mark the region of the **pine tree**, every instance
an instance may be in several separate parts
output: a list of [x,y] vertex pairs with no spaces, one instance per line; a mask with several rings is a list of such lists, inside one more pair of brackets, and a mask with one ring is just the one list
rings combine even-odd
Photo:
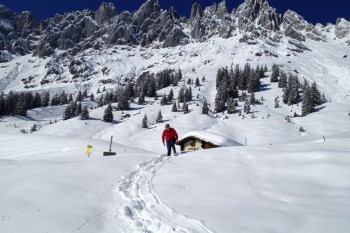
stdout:
[[80,119],[83,120],[88,120],[89,118],[89,111],[87,106],[84,106],[82,109],[80,116]]
[[205,76],[203,76],[202,79],[202,83],[206,81]]
[[159,110],[158,115],[156,121],[156,123],[162,123],[163,121],[163,117],[161,111],[162,110]]
[[106,90],[105,85],[103,88],[103,92],[107,91]]
[[274,99],[275,104],[275,108],[279,108],[280,107],[279,104],[279,97],[275,97],[275,101]]
[[50,94],[47,90],[43,95],[43,97],[41,97],[42,101],[42,102],[41,106],[44,107],[45,107],[49,106],[50,100]]
[[285,88],[287,85],[287,74],[285,72],[281,71],[280,74],[280,78],[278,82],[278,87],[281,88]]
[[183,108],[183,113],[185,114],[189,113],[189,111],[188,104],[185,102],[184,101]]
[[91,101],[94,101],[94,95],[95,94],[91,93],[90,98]]
[[175,101],[172,107],[172,111],[171,109],[172,112],[177,112],[177,110],[178,112],[176,103]]
[[[67,120],[72,118],[73,117],[72,110],[72,106],[70,103],[66,108],[63,115],[63,120]],[[72,101],[71,103],[73,103]]]
[[183,87],[182,87],[179,92],[178,97],[178,101],[179,103],[183,103],[185,100],[185,91]]
[[83,99],[88,97],[88,94],[86,89],[85,89],[82,94]]
[[319,91],[316,83],[314,81],[312,85],[311,84],[310,95],[313,107],[315,107],[321,104],[321,95]]
[[101,93],[100,88],[98,88],[96,93],[98,94]]
[[310,93],[310,89],[309,88],[304,90],[302,105],[302,115],[303,117],[308,115],[309,114],[313,112],[312,100],[311,97]]
[[21,116],[26,116],[27,114],[27,108],[28,110],[25,97],[24,93],[22,93],[16,98],[18,99],[14,110],[14,115]]
[[279,67],[275,64],[273,64],[272,68],[272,72],[270,81],[273,82],[278,82],[279,72],[280,74],[279,69]]
[[68,101],[69,103],[73,101],[73,96],[74,95],[70,94],[69,95]]
[[225,109],[224,110],[225,106],[225,102],[223,97],[218,93],[216,96],[215,101],[215,111],[216,113],[223,112]]
[[195,82],[195,86],[200,86],[200,82],[198,77],[197,77]]
[[185,102],[189,102],[192,101],[192,90],[190,86],[189,88],[185,90]]
[[110,104],[108,104],[107,108],[105,110],[103,117],[103,121],[106,122],[112,122],[113,120],[113,112],[112,105]]
[[255,105],[256,101],[254,92],[252,92],[250,96],[250,101],[249,101],[251,105]]
[[248,100],[246,100],[244,106],[244,113],[248,114],[248,112],[249,114],[251,109],[250,108],[250,104]]
[[161,107],[162,106],[166,105],[168,101],[166,95],[164,94],[160,102]]
[[235,106],[235,102],[233,98],[231,98],[228,100],[227,107],[227,113],[230,114],[234,114],[236,110]]
[[142,126],[141,124],[142,128],[148,128],[148,119],[146,114],[145,114],[143,119],[142,122]]
[[139,105],[143,105],[145,102],[145,98],[143,94],[144,93],[141,93],[138,99],[138,103]]
[[171,89],[169,93],[167,98],[170,103],[173,99],[174,97],[173,89]]
[[80,101],[77,105],[76,112],[75,111],[75,116],[79,116],[81,114],[82,110],[82,105]]
[[202,110],[202,114],[208,115],[209,113],[209,108],[206,100],[204,100]]
[[82,94],[80,90],[78,93],[75,101],[77,102],[81,102],[82,100]]

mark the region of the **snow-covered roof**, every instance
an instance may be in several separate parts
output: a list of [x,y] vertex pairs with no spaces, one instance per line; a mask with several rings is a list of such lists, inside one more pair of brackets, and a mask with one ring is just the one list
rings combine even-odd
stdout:
[[182,139],[179,141],[181,141],[187,138],[193,137],[204,141],[209,142],[215,145],[220,146],[241,146],[241,144],[235,141],[221,135],[216,134],[203,131],[192,131],[183,135]]

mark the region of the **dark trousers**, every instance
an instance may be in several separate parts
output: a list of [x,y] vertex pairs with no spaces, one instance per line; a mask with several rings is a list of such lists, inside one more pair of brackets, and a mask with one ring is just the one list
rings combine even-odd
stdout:
[[166,142],[167,146],[167,155],[170,156],[171,154],[171,149],[173,149],[174,153],[176,153],[175,142],[175,140],[171,140],[173,141]]

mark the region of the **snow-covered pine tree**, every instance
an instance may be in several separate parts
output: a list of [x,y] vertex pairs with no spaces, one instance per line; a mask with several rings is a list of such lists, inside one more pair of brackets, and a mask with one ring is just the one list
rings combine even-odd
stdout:
[[178,97],[178,101],[179,103],[183,103],[185,100],[185,91],[183,87],[182,87],[179,92]]
[[227,105],[227,113],[230,114],[234,114],[236,110],[235,103],[234,99],[233,98],[229,98]]
[[138,103],[139,105],[143,105],[145,102],[145,98],[143,93],[141,91],[139,98],[138,99]]
[[172,111],[173,112],[177,112],[177,107],[176,102],[174,102],[172,108],[171,112]]
[[289,89],[288,104],[289,105],[297,104],[300,98],[299,93],[298,87],[299,87],[298,77],[293,75],[289,78],[287,88]]
[[173,99],[174,97],[173,89],[171,89],[168,95],[167,99],[170,103]]
[[197,76],[195,83],[196,88],[197,87],[200,86],[200,82],[198,77]]
[[68,98],[65,92],[66,91],[62,91],[60,98],[60,105],[68,104],[69,102],[68,103]]
[[278,87],[281,88],[285,88],[287,85],[287,74],[283,71],[281,71],[280,74],[280,78],[278,82]]
[[280,107],[279,102],[279,97],[278,96],[276,97],[275,98],[274,100],[275,106],[273,107],[278,108]]
[[186,88],[185,95],[185,101],[188,102],[192,101],[192,90],[190,86],[187,90]]
[[75,116],[79,116],[81,114],[82,110],[82,105],[80,101],[77,105],[76,112],[75,111]]
[[280,74],[279,69],[279,67],[275,64],[273,64],[272,68],[272,72],[270,81],[273,82],[278,82],[279,72]]
[[204,100],[202,110],[202,114],[208,115],[209,113],[209,108],[206,100]]
[[[67,120],[72,118],[73,117],[72,110],[72,106],[70,103],[66,108],[63,115],[63,120]],[[72,101],[71,103],[73,103]]]
[[220,93],[218,92],[215,98],[215,111],[216,113],[223,112],[225,109],[225,103],[224,99]]
[[148,119],[146,114],[145,114],[141,124],[142,129],[143,128],[148,128]]
[[156,121],[156,123],[162,123],[163,121],[163,117],[161,111],[162,110],[159,110]]
[[168,101],[166,95],[164,94],[160,102],[161,107],[162,106],[166,105]]
[[302,115],[303,117],[306,116],[314,111],[314,109],[310,93],[310,89],[308,85],[306,86],[304,86],[304,91],[302,105]]
[[252,92],[250,96],[250,98],[249,102],[251,105],[255,105],[256,101],[254,92]]
[[81,102],[82,100],[82,95],[81,91],[79,91],[75,101],[77,102]]
[[189,111],[188,104],[185,102],[184,101],[183,108],[183,113],[185,114],[189,113]]
[[248,100],[249,99],[247,99],[244,104],[244,113],[249,114],[251,109],[250,108],[250,104]]
[[310,91],[310,95],[313,107],[315,107],[321,104],[321,95],[319,90],[318,89],[316,82],[312,82],[314,83],[311,86]]
[[17,99],[14,111],[14,115],[19,116],[25,116],[27,115],[27,111],[28,107],[27,106],[25,96],[23,92],[20,94],[16,96],[18,96]]
[[103,117],[103,121],[106,122],[112,122],[113,120],[113,111],[111,103],[110,105],[109,103],[105,110]]
[[88,94],[86,89],[85,89],[82,94],[83,99],[88,97]]
[[80,116],[80,119],[83,120],[88,120],[89,118],[89,111],[87,106],[84,106],[82,109]]
[[41,106],[44,107],[45,107],[49,106],[50,100],[50,94],[47,90],[45,93],[44,91],[42,98],[41,96],[42,102]]

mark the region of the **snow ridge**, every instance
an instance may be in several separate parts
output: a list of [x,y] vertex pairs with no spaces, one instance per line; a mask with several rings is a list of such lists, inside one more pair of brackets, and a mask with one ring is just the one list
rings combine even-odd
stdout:
[[127,176],[120,182],[118,190],[118,196],[124,200],[119,213],[117,214],[118,218],[124,221],[125,225],[123,228],[124,232],[145,232],[149,233],[156,232],[180,232],[185,233],[189,232],[206,233],[211,233],[212,231],[207,228],[199,221],[191,219],[177,213],[162,203],[152,183],[155,176],[158,170],[171,161],[171,157],[162,155],[160,156],[139,164],[139,169]]

